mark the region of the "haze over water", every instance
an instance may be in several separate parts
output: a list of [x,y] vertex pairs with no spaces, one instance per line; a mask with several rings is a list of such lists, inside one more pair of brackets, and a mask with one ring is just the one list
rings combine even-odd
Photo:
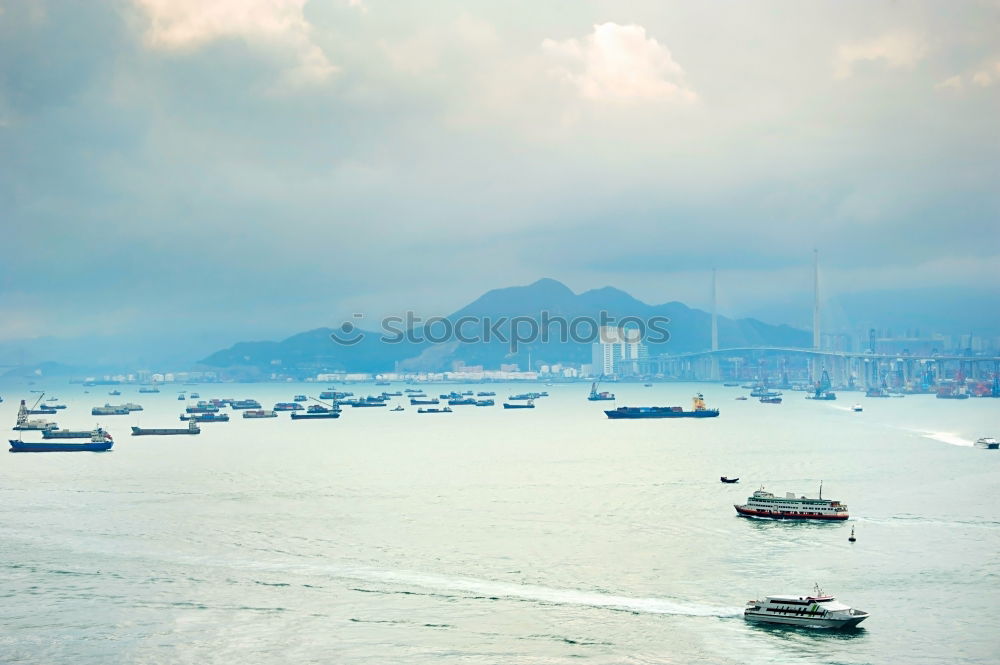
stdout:
[[[498,663],[990,663],[1000,658],[997,613],[1000,453],[970,447],[977,437],[998,434],[995,400],[944,401],[925,396],[875,400],[844,392],[835,403],[805,401],[803,393],[786,393],[782,406],[733,401],[743,390],[712,385],[614,385],[620,405],[687,404],[696,389],[723,412],[716,420],[608,421],[579,384],[553,387],[491,386],[499,398],[527,390],[549,390],[533,412],[462,406],[443,416],[348,407],[338,421],[292,423],[287,417],[203,424],[198,437],[130,437],[128,426],[178,426],[183,404],[172,392],[138,395],[134,386],[112,399],[102,387],[48,386],[69,408],[50,418],[71,429],[94,424],[88,409],[107,400],[140,402],[145,412],[102,419],[117,440],[111,453],[8,455],[0,459],[0,591],[6,599],[0,662],[9,663]],[[810,592],[814,583],[872,616],[856,632],[832,633],[750,626],[740,617],[744,601],[765,594]],[[844,524],[791,524],[738,518],[732,506],[757,488],[814,496],[822,479],[825,497],[845,501],[853,517]],[[193,386],[203,397],[254,397],[268,407],[320,385]],[[0,421],[13,423],[19,395],[5,388]],[[739,485],[722,485],[719,475],[741,476]],[[429,385],[428,395],[462,388]],[[866,406],[863,414],[848,411],[855,400]],[[350,387],[360,396],[383,388]],[[859,542],[846,541],[853,524]]]

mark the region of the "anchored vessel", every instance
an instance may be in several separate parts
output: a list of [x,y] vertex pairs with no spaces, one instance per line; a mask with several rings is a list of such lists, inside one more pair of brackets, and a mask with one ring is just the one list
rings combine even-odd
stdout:
[[75,430],[61,429],[59,430],[43,430],[42,433],[43,439],[70,439],[89,438],[93,436],[97,430]]
[[783,497],[776,497],[773,493],[765,491],[762,487],[749,496],[745,505],[733,505],[740,516],[779,519],[806,520],[845,520],[849,518],[848,507],[839,501],[822,498],[822,484],[819,498],[797,497],[790,492]]
[[201,430],[196,421],[191,420],[186,428],[143,428],[132,426],[132,436],[149,435],[193,435],[200,434]]
[[996,438],[992,437],[982,437],[976,441],[976,446],[979,447],[989,449],[1000,449],[1000,443]]
[[619,407],[618,409],[604,411],[608,418],[613,419],[674,418],[686,417],[691,418],[702,418],[717,417],[720,413],[718,409],[707,409],[702,394],[698,393],[693,399],[693,410],[685,411],[680,406],[666,407]]
[[808,596],[780,595],[768,596],[763,600],[754,600],[748,601],[744,611],[745,619],[751,621],[801,626],[810,628],[831,629],[853,628],[870,616],[867,612],[855,609],[838,601],[832,596],[825,595],[817,585],[814,595]]
[[524,403],[513,403],[503,402],[503,409],[531,409],[535,408],[533,400],[529,400]]
[[339,407],[335,405],[333,409],[320,404],[314,404],[309,407],[305,413],[291,412],[291,420],[310,419],[335,419],[340,417],[340,411]]
[[93,432],[89,442],[68,443],[44,441],[40,442],[26,442],[19,440],[9,440],[10,446],[10,452],[48,452],[71,451],[107,451],[114,445],[111,435],[102,429],[98,429]]
[[274,418],[278,417],[277,411],[271,410],[262,410],[264,409],[254,410],[243,410],[243,419],[264,418]]
[[595,381],[592,385],[590,393],[587,399],[590,401],[612,401],[616,399],[614,394],[606,391],[598,392],[597,389],[597,384]]

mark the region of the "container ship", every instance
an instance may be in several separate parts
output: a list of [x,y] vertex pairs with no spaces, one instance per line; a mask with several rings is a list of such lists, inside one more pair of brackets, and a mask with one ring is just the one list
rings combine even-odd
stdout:
[[754,492],[745,505],[733,505],[739,516],[775,519],[806,520],[847,520],[849,516],[847,505],[835,500],[823,499],[821,484],[819,498],[797,497],[792,493],[786,493],[785,497],[778,497],[762,488]]
[[617,409],[604,411],[609,419],[643,419],[666,418],[704,418],[717,417],[720,413],[718,409],[710,409],[706,408],[703,395],[699,392],[693,399],[693,409],[685,412],[682,407],[677,406],[667,407],[621,407]]

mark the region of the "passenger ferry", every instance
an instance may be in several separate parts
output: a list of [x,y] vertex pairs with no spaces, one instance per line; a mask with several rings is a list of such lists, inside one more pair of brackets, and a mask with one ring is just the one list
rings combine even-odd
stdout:
[[785,498],[777,497],[772,493],[765,491],[762,487],[749,496],[745,505],[733,505],[740,516],[779,519],[808,520],[845,520],[849,518],[848,507],[839,501],[822,498],[822,483],[819,498],[797,497],[792,493],[786,493]]
[[748,601],[744,611],[744,618],[750,621],[802,626],[810,628],[833,629],[853,628],[870,616],[867,612],[855,609],[838,601],[832,596],[824,594],[817,584],[814,591],[815,595],[807,596],[781,595],[767,596],[765,600],[754,600]]

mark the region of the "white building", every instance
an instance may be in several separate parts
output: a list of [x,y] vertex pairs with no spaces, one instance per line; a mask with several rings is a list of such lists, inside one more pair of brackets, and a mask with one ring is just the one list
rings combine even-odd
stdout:
[[643,344],[639,329],[602,327],[600,331],[599,341],[592,345],[592,373],[596,376],[627,376],[640,374],[639,361],[648,357],[648,348]]

